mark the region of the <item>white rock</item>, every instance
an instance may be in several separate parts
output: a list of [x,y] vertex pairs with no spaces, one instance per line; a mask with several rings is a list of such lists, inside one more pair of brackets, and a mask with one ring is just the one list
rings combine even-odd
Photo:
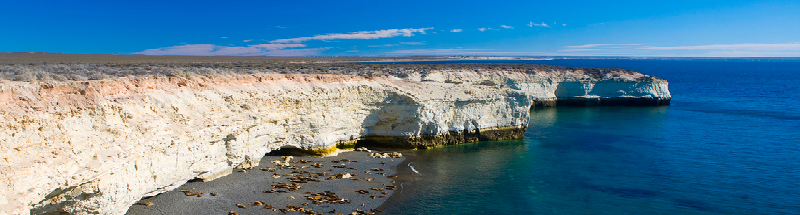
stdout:
[[[247,163],[250,167],[272,149],[292,147],[310,150],[329,149],[342,141],[352,141],[369,135],[407,138],[445,134],[451,131],[470,131],[503,127],[523,128],[528,124],[529,110],[534,100],[585,96],[670,98],[666,80],[655,79],[639,82],[640,74],[628,74],[599,81],[587,79],[583,74],[573,71],[524,73],[503,71],[433,71],[427,74],[413,73],[403,77],[364,77],[340,75],[261,74],[206,77],[127,78],[79,82],[0,82],[0,195],[0,211],[11,214],[41,213],[52,211],[76,214],[124,214],[128,207],[141,198],[168,191],[194,178],[211,179],[230,173],[231,169]],[[287,165],[290,159],[284,159],[279,165]]]

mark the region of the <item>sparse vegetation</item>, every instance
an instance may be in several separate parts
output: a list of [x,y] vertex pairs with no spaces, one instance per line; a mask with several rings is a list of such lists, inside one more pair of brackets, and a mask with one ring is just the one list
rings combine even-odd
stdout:
[[208,57],[166,56],[108,55],[64,54],[41,53],[0,53],[0,80],[25,81],[74,81],[99,80],[123,77],[187,77],[193,75],[211,76],[237,74],[270,73],[299,74],[332,74],[355,75],[370,77],[387,75],[403,77],[412,72],[418,72],[424,74],[434,71],[480,71],[501,70],[530,73],[556,71],[568,71],[581,72],[596,79],[601,79],[611,72],[631,74],[635,71],[614,68],[610,69],[565,67],[549,65],[529,64],[367,64],[362,62],[378,62],[428,60],[434,60],[440,58],[423,57],[387,58],[364,57]]

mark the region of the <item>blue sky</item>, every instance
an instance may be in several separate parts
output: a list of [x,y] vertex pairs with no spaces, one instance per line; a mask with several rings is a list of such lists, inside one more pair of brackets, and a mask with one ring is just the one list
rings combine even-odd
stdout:
[[379,56],[446,55],[542,56],[665,56],[688,57],[800,57],[800,3],[789,1],[612,1],[409,1],[395,2],[373,1],[55,1],[6,1],[0,4],[0,52],[46,52],[168,55],[315,56]]

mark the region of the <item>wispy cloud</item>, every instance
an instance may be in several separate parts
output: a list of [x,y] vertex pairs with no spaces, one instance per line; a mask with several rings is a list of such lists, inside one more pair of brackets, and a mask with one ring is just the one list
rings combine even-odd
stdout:
[[487,28],[478,28],[479,31],[483,32],[487,30]]
[[591,44],[568,46],[557,52],[566,53],[570,53],[578,55],[604,55],[647,56],[686,57],[796,57],[800,56],[800,43],[783,43],[779,44],[723,44],[705,45],[683,46],[647,46],[640,44]]
[[504,25],[499,26],[502,28],[508,29],[512,29],[515,27]]
[[540,27],[551,27],[547,24],[542,22],[543,23],[539,24],[531,22],[527,25],[530,27],[535,27],[533,26]]
[[250,42],[254,40],[251,39],[246,39],[248,40],[243,40],[243,42]]
[[460,32],[464,31],[462,30],[464,29],[453,29],[449,31],[452,32],[457,32],[455,33]]
[[763,51],[767,50],[772,51],[800,51],[800,43],[788,43],[786,44],[725,44],[709,45],[687,46],[658,47],[649,46],[645,47],[641,47],[640,49],[658,50],[735,50],[758,51]]
[[[244,46],[221,46],[210,44],[189,44],[183,45],[153,49],[149,49],[133,54],[150,55],[180,55],[203,56],[300,56],[319,55],[320,52],[329,48],[303,48],[306,44],[263,44]],[[297,48],[302,48],[304,49],[295,49]]]
[[423,41],[424,42],[401,42],[398,44],[392,44],[374,45],[368,45],[368,47],[376,48],[383,47],[393,47],[403,45],[423,45],[427,44]]
[[385,44],[381,45],[368,45],[368,47],[376,48],[379,47],[388,47],[399,46],[399,44]]
[[415,35],[415,33],[425,34],[427,30],[434,29],[432,28],[420,28],[418,29],[408,28],[406,29],[392,29],[372,31],[363,31],[347,33],[335,33],[318,35],[310,37],[302,37],[286,39],[281,39],[270,41],[272,43],[300,43],[311,40],[322,40],[324,41],[342,39],[371,39],[388,38],[402,36],[406,37],[410,37]]
[[487,49],[471,49],[455,48],[450,49],[414,49],[400,50],[389,52],[389,54],[402,55],[504,55],[508,56],[517,55],[537,55],[541,53],[523,52],[508,52],[498,51]]
[[423,45],[427,44],[423,41],[424,42],[400,42],[400,44],[411,45]]
[[229,37],[221,37],[219,38],[227,39]]
[[569,48],[591,48],[605,46],[639,46],[642,44],[584,44],[586,45],[568,46],[565,47]]

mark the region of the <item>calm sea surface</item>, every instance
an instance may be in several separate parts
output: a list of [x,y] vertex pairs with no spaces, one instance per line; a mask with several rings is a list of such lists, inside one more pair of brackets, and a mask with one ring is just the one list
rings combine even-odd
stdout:
[[[800,61],[629,60],[555,60],[551,61],[502,61],[570,66],[627,68],[669,80],[673,105],[658,107],[599,107],[577,108],[572,107],[538,108],[531,112],[531,123],[524,140],[483,142],[416,151],[417,160],[409,164],[420,172],[403,183],[402,193],[396,193],[385,214],[722,214],[800,214]],[[411,174],[410,167],[400,167],[401,171]]]

